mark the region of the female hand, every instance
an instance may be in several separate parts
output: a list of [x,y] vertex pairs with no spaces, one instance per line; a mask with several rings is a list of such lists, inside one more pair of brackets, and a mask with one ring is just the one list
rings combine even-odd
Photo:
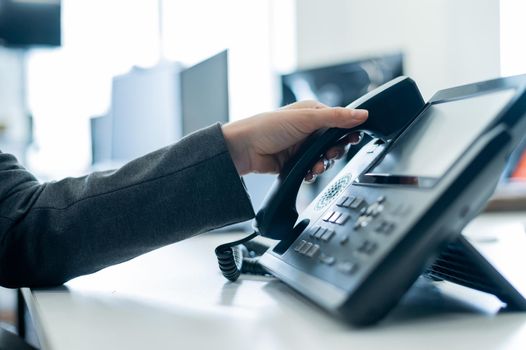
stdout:
[[[244,175],[251,172],[260,173],[279,173],[286,162],[297,150],[304,140],[312,133],[321,128],[351,128],[365,122],[369,113],[365,110],[355,110],[339,107],[328,107],[316,101],[301,101],[272,112],[268,112],[227,124],[223,126],[223,132],[231,155],[239,175]],[[316,175],[324,171],[331,160],[343,156],[345,144],[359,142],[360,138],[359,134],[355,133],[349,135],[335,146],[326,152],[325,157],[315,164],[310,173],[305,175],[307,181],[314,179]]]

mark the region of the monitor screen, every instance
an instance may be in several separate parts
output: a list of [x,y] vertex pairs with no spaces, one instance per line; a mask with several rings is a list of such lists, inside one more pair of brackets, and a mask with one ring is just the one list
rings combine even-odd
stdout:
[[49,46],[60,46],[61,42],[61,0],[55,0],[27,1],[5,0],[0,0],[0,45],[23,47],[36,45]]
[[431,104],[418,118],[407,131],[398,138],[385,155],[366,175],[379,176],[390,176],[426,178],[441,178],[462,154],[491,123],[498,114],[514,95],[515,89],[507,89],[487,93],[464,99]]
[[229,119],[228,73],[228,51],[225,50],[193,66],[182,71],[180,77],[181,83],[182,135],[185,135],[208,126],[217,122],[227,123]]

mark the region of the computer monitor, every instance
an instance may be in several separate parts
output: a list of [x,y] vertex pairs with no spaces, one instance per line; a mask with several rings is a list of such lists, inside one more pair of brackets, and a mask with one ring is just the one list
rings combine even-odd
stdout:
[[152,68],[143,68],[135,67],[129,73],[113,78],[111,111],[112,125],[112,132],[111,159],[115,162],[125,162],[159,149],[177,141],[181,136],[180,117],[179,82],[180,64],[173,62],[162,62]]
[[61,46],[61,0],[34,1],[0,0],[0,45],[20,47],[24,47],[37,45],[48,46]]
[[188,134],[217,122],[227,123],[229,119],[228,64],[228,50],[225,50],[197,64],[182,71],[180,76],[181,84],[181,96],[182,130],[184,135]]
[[402,53],[397,53],[336,64],[295,71],[295,72],[281,76],[282,94],[282,106],[301,100],[314,99],[330,106],[345,106],[361,96],[388,81],[403,74],[403,57]]

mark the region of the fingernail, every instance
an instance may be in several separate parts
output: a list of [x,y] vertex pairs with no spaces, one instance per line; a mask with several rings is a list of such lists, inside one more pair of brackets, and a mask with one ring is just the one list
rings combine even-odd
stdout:
[[354,111],[353,109],[353,114],[354,118],[360,120],[364,120],[366,119],[368,115],[368,111],[364,109],[355,109]]
[[316,178],[316,176],[312,175],[313,176],[309,178],[305,177],[304,180],[305,183],[310,184],[314,182]]
[[323,165],[324,171],[328,169],[329,165],[329,160],[325,158],[323,160]]
[[359,132],[358,137],[358,139],[356,143],[358,144],[361,143],[362,139],[363,141],[364,136],[364,132],[362,131],[363,132]]
[[326,158],[323,159],[324,171],[325,171],[331,168],[335,162],[333,159],[324,159]]

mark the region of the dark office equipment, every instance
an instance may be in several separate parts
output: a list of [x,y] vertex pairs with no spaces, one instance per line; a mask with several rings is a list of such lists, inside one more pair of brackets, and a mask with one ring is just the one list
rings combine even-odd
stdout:
[[182,126],[183,134],[185,135],[218,122],[226,123],[229,119],[228,73],[228,51],[225,50],[181,72],[181,92]]
[[61,46],[61,0],[26,1],[6,0],[0,0],[0,45],[20,47],[36,46]]
[[[494,191],[509,155],[519,145],[526,130],[526,75],[486,81],[439,91],[425,104],[414,82],[401,76],[350,104],[349,108],[367,108],[370,113],[367,123],[360,127],[373,136],[372,140],[356,154],[309,205],[299,215],[295,205],[297,191],[305,173],[342,134],[353,130],[325,129],[313,134],[280,173],[272,190],[257,214],[254,227],[263,235],[279,241],[260,258],[260,263],[268,271],[327,310],[358,326],[370,325],[382,319],[398,302],[402,296],[422,274],[446,280],[493,294],[506,304],[508,309],[526,311],[526,285],[502,263],[503,252],[495,256],[498,245],[488,250],[483,242],[473,242],[461,235],[462,229],[483,209]],[[512,261],[522,267],[523,260]],[[379,126],[388,127],[380,131]]]
[[301,70],[281,76],[282,96],[282,106],[301,100],[314,99],[330,106],[345,106],[366,93],[398,76],[403,75],[403,54],[392,54],[333,65]]

